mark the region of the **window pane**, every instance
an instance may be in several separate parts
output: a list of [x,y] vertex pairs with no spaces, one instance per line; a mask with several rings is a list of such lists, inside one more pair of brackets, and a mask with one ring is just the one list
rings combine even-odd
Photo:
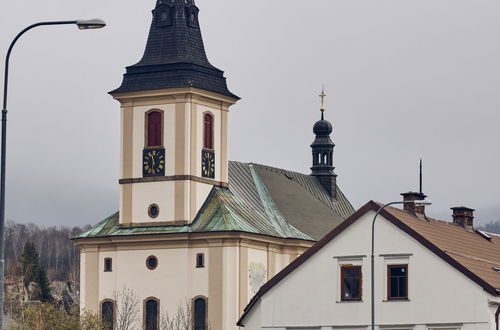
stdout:
[[199,298],[195,300],[194,305],[194,330],[206,330],[206,303],[205,299],[201,298]]
[[344,277],[349,278],[353,277],[355,278],[359,278],[360,272],[361,271],[357,268],[345,268]]
[[408,280],[404,277],[400,277],[402,278],[399,278],[399,287],[398,289],[399,297],[407,297],[407,291],[406,293],[407,285],[406,287],[407,281]]
[[341,285],[342,290],[341,295],[341,300],[361,300],[361,266],[345,266],[341,268],[341,273],[342,281]]
[[162,142],[161,143],[162,132],[161,127],[162,129],[161,117],[162,117],[160,112],[150,112],[147,117],[147,139],[148,137],[147,145],[148,147],[153,146],[161,146]]
[[158,305],[156,301],[154,300],[148,300],[146,303],[146,330],[158,330]]
[[113,311],[113,307],[114,307],[112,302],[107,301],[102,304],[102,321],[104,322],[105,328],[107,330],[112,330],[113,328],[114,315]]
[[403,298],[403,299],[408,297],[407,287],[408,283],[408,265],[398,265],[392,266],[388,266],[388,299],[397,298]]
[[390,290],[390,297],[399,297],[398,292],[398,279],[396,278],[391,278],[390,285],[391,283]]
[[392,277],[393,276],[406,276],[406,267],[391,267],[390,272]]

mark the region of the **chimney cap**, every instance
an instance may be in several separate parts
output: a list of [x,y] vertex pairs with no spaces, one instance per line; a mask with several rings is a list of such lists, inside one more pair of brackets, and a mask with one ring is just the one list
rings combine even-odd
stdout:
[[410,196],[414,196],[421,197],[423,199],[424,199],[428,196],[423,193],[417,192],[408,191],[410,192],[403,193],[399,194],[404,197]]
[[451,207],[450,209],[454,211],[457,210],[457,211],[460,210],[477,211],[476,210],[468,207],[462,206],[458,206],[456,207]]

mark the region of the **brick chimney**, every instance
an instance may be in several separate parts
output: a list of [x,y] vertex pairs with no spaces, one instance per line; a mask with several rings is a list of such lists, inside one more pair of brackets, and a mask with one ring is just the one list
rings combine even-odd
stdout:
[[475,210],[467,207],[461,206],[459,207],[452,207],[453,213],[452,215],[453,219],[453,223],[457,224],[466,229],[473,229],[473,220],[474,218],[473,213]]
[[[425,205],[416,205],[413,203],[406,203],[408,204],[403,204],[403,209],[413,214],[425,214]],[[403,196],[403,201],[421,200],[425,200],[426,196],[425,194],[417,192],[410,192],[400,194]]]

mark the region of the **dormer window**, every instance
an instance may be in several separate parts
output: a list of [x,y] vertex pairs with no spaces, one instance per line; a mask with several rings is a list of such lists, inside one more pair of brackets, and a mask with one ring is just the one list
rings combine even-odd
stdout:
[[163,125],[162,120],[163,116],[163,112],[158,110],[151,110],[146,113],[146,147],[150,148],[155,147],[159,147],[163,146]]
[[214,127],[213,129],[214,122],[213,115],[210,113],[205,113],[204,116],[204,144],[203,142],[204,149],[208,149],[213,150],[214,148],[214,136],[213,138],[214,131]]

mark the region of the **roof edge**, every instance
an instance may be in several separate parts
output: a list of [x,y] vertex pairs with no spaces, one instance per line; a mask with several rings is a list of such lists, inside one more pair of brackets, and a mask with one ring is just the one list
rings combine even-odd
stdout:
[[306,261],[327,244],[368,211],[378,209],[378,204],[372,201],[370,201],[355,212],[352,216],[345,220],[326,235],[314,245],[283,269],[270,280],[263,285],[250,301],[244,310],[244,312],[237,322],[237,326],[243,326],[243,321],[257,301],[266,293],[292,272]]
[[[260,298],[311,257],[361,217],[369,211],[378,211],[382,205],[371,200],[360,208],[350,217],[343,222],[325,236],[303,254],[291,263],[260,288],[245,308],[243,313],[236,325],[244,327],[243,321],[250,311]],[[396,217],[387,210],[383,209],[379,213],[390,222],[428,249],[464,275],[473,281],[490,294],[494,296],[500,296],[500,290],[495,288],[454,259],[445,252]]]

